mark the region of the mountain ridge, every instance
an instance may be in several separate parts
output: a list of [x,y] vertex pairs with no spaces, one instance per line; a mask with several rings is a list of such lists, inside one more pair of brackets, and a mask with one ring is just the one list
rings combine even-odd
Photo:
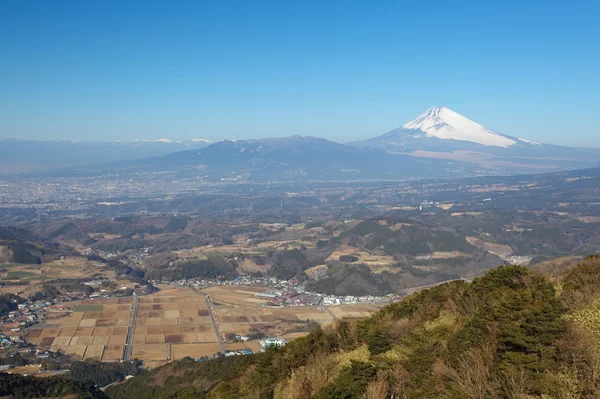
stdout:
[[214,178],[240,178],[253,180],[282,179],[343,179],[386,178],[406,178],[414,176],[414,168],[420,168],[421,176],[452,176],[448,168],[460,168],[460,162],[418,159],[405,155],[396,155],[374,148],[363,149],[311,136],[292,136],[275,138],[247,140],[227,140],[218,142],[201,149],[176,152],[159,157],[74,168],[69,173],[79,175],[89,173],[104,173],[109,172],[132,173],[169,170],[184,175],[204,175]]

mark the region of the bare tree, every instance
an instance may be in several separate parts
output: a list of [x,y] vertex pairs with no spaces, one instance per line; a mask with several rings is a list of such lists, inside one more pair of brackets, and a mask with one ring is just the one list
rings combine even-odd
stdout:
[[451,387],[462,394],[471,399],[478,399],[499,398],[499,386],[492,374],[491,369],[494,358],[494,353],[491,345],[485,345],[479,348],[470,350],[461,356],[456,367],[452,367],[442,362],[437,363],[434,368],[435,372],[449,379],[451,383]]

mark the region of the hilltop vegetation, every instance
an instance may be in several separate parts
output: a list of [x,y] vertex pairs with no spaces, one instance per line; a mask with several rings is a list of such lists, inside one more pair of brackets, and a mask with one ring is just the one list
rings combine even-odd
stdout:
[[68,398],[91,399],[105,399],[106,395],[91,384],[71,380],[59,377],[49,377],[45,378],[33,377],[25,377],[18,375],[12,375],[0,373],[0,397],[7,398]]
[[472,283],[455,281],[415,294],[400,302],[388,306],[369,318],[357,321],[341,320],[335,326],[315,329],[309,336],[293,341],[282,349],[250,356],[227,358],[201,363],[190,360],[176,362],[143,374],[121,385],[110,387],[106,392],[112,399],[131,398],[300,398],[592,398],[600,396],[600,329],[600,256],[591,256],[579,263],[575,268],[535,272],[519,266],[503,266],[492,270]]

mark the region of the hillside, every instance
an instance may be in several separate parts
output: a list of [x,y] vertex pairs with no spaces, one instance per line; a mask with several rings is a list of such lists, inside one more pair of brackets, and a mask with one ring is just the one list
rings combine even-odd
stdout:
[[71,251],[60,247],[47,239],[36,235],[25,229],[14,227],[0,227],[0,263],[25,263],[38,264],[47,259],[56,258],[62,254],[70,253]]
[[131,398],[379,398],[589,398],[599,397],[600,337],[597,327],[600,296],[600,256],[587,257],[575,267],[539,266],[536,272],[517,266],[502,266],[469,283],[456,281],[415,294],[400,302],[388,306],[370,318],[357,321],[338,321],[335,326],[315,329],[309,336],[294,341],[282,349],[249,356],[223,358],[202,363],[186,360],[169,364],[138,376],[121,385],[110,387],[106,392],[112,399]]
[[9,375],[4,373],[0,373],[0,397],[5,398],[56,398],[73,399],[77,398],[82,399],[101,399],[106,398],[106,395],[92,385],[59,377],[49,377],[45,378],[33,377],[25,377],[18,375]]

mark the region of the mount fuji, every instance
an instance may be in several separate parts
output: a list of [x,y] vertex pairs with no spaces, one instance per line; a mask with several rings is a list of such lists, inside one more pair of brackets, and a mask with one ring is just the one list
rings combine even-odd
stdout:
[[565,147],[545,144],[526,139],[502,134],[475,122],[445,107],[432,107],[401,127],[377,137],[350,143],[352,146],[378,148],[394,154],[407,154],[417,157],[434,158],[466,162],[477,165],[483,169],[511,173],[544,171],[597,166],[600,150]]

